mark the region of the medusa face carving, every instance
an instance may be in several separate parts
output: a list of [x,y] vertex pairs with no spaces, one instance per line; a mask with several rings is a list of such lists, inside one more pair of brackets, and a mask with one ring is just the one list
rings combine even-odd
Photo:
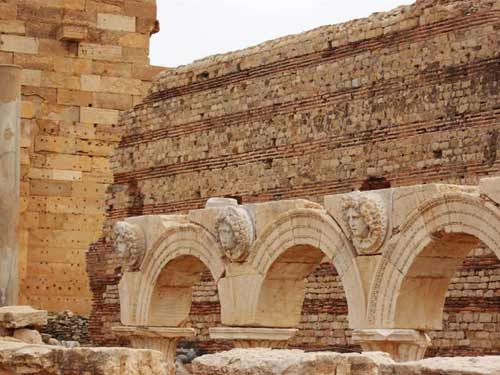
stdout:
[[141,228],[136,225],[131,224],[125,221],[120,221],[114,225],[112,233],[112,238],[115,250],[120,256],[122,260],[124,268],[128,271],[132,272],[138,270],[144,257],[145,251],[145,243],[144,234]]
[[249,248],[253,239],[254,233],[252,222],[247,212],[243,208],[228,206],[224,210],[217,219],[216,226],[217,238],[223,250],[226,257],[233,261],[243,261],[248,255]]
[[387,216],[383,202],[378,198],[374,196],[369,196],[356,192],[343,198],[343,216],[348,228],[351,239],[357,251],[361,254],[373,254],[381,247],[385,239],[387,227]]

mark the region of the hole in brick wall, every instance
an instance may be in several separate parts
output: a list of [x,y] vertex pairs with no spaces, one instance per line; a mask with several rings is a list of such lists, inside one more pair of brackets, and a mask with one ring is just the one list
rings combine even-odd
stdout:
[[360,191],[377,190],[382,189],[386,189],[391,187],[391,183],[384,177],[370,177],[364,181],[360,188]]
[[441,150],[437,150],[433,151],[434,158],[435,158],[439,159],[443,157],[443,151]]

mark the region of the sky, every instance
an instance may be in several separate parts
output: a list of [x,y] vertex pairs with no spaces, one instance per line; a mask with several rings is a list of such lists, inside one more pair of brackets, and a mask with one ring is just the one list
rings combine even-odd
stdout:
[[150,58],[153,65],[176,67],[210,55],[227,52],[249,47],[272,39],[309,30],[320,26],[337,23],[368,16],[373,13],[390,10],[400,5],[413,3],[413,0],[244,0],[158,0],[158,17],[162,30],[152,37]]

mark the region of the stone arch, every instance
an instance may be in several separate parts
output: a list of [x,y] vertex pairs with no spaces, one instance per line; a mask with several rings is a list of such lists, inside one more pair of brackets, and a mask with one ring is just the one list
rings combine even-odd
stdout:
[[[142,265],[136,317],[138,325],[145,326],[178,326],[188,317],[191,304],[192,288],[199,280],[203,271],[208,269],[215,280],[219,279],[224,271],[224,264],[221,258],[221,250],[214,236],[201,226],[194,224],[178,224],[170,228],[157,240],[148,253]],[[168,303],[175,299],[175,304]]]
[[[358,327],[365,320],[365,295],[360,275],[355,258],[355,253],[351,244],[337,223],[325,210],[304,208],[288,211],[269,224],[252,247],[251,252],[252,256],[249,261],[256,270],[265,277],[261,290],[257,310],[262,310],[266,299],[274,293],[287,293],[279,288],[283,288],[286,284],[291,284],[307,277],[325,256],[333,263],[341,279],[346,295],[350,327]],[[304,295],[299,299],[295,298],[287,302],[295,303],[295,307],[290,306],[296,315],[294,319],[298,325]],[[275,277],[286,269],[286,275],[282,278]],[[306,287],[304,279],[304,286],[300,286],[299,290]],[[277,282],[272,282],[272,277]],[[300,261],[305,262],[301,266]]]
[[491,204],[487,203],[477,196],[465,193],[447,193],[437,198],[428,200],[412,211],[396,235],[392,238],[386,251],[378,264],[374,279],[371,286],[368,310],[368,319],[371,326],[379,328],[409,328],[425,330],[441,328],[444,303],[449,283],[456,269],[472,249],[482,243],[489,248],[500,258],[500,211]]

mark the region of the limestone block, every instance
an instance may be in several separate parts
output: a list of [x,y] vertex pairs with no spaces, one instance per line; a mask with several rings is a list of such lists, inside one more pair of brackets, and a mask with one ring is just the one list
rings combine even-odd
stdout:
[[43,342],[41,334],[36,330],[30,329],[22,328],[20,329],[16,329],[14,332],[13,337],[25,343],[30,344],[43,344]]
[[81,76],[81,88],[82,90],[95,92],[96,91],[100,91],[101,83],[101,76],[97,75],[89,74],[85,74]]
[[29,306],[7,306],[3,307],[0,307],[0,327],[7,328],[14,328],[14,329],[26,327],[33,326],[41,327],[47,325],[47,311],[41,310],[36,310]]
[[121,348],[68,348],[45,345],[29,345],[17,342],[0,341],[0,368],[7,374],[18,374],[22,373],[31,375],[58,374],[76,375],[85,373],[127,375],[166,375],[167,367],[160,352],[149,350],[137,350]]
[[100,60],[116,61],[120,61],[122,58],[122,46],[102,45],[90,43],[79,43],[78,56],[84,58]]
[[491,199],[495,203],[500,205],[500,177],[493,177],[491,178],[484,178],[480,180],[479,186],[479,190],[480,194],[485,196]]
[[87,39],[88,35],[88,26],[64,24],[59,26],[56,35],[56,39],[64,41],[83,41]]
[[103,124],[110,124],[110,125],[118,123],[119,115],[119,110],[114,110],[97,108],[81,107],[80,110],[80,121],[84,123]]
[[23,69],[22,79],[21,84],[25,86],[34,86],[39,87],[41,84],[41,78],[42,74],[41,70],[27,69]]
[[11,20],[0,20],[0,33],[11,34],[17,34],[22,35],[26,33],[26,30],[25,23],[21,21]]
[[36,38],[28,37],[13,35],[2,34],[0,37],[0,51],[6,51],[22,53],[31,54],[37,54],[39,50],[39,43]]
[[113,14],[99,13],[97,15],[97,27],[103,29],[120,31],[136,32],[136,17],[126,16]]

